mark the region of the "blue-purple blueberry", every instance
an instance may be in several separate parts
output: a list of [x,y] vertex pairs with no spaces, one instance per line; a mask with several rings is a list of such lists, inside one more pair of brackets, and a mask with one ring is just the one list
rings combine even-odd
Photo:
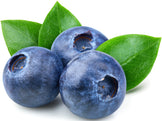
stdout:
[[8,61],[4,69],[3,76],[3,78],[4,86],[9,97],[15,102],[23,106],[30,107],[35,107],[42,106],[49,103],[55,99],[59,92],[59,78],[63,69],[63,66],[61,61],[56,54],[51,52],[50,50],[40,47],[29,47],[21,50],[14,54]]
[[52,51],[58,53],[56,54],[60,57],[62,61],[64,66],[76,55],[87,50],[92,50],[96,49],[99,45],[108,40],[106,36],[105,36],[100,32],[94,29],[89,27],[81,26],[82,27],[77,27],[71,28],[61,33],[55,40],[51,48]]
[[122,68],[118,62],[115,59],[108,55],[104,53],[93,50],[89,50],[89,51],[84,52],[73,58],[67,65],[63,71],[63,72],[60,78],[60,92],[62,99],[64,103],[70,110],[70,111],[79,116],[82,117],[90,119],[94,119],[101,118],[107,116],[111,114],[118,109],[121,104],[123,101],[126,91],[126,80],[124,72]]

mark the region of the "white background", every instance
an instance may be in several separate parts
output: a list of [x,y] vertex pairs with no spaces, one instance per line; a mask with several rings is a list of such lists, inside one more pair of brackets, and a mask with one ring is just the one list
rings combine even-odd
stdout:
[[[100,31],[105,34],[108,38],[112,38],[119,35],[128,34],[144,34],[156,37],[162,37],[162,7],[161,0],[58,0],[61,4],[72,12],[84,26],[89,26],[94,28]],[[161,113],[162,109],[162,82],[161,78],[162,74],[162,44],[161,44],[157,58],[153,68],[151,72],[145,80],[136,88],[132,90],[127,93],[124,101],[120,108],[114,113],[110,116],[100,119],[100,121],[144,121],[151,120],[158,121],[162,121],[162,117]],[[59,95],[54,102],[44,107],[36,108],[26,108],[18,105],[13,102],[7,95],[4,89],[3,84],[2,77],[3,69],[6,63],[10,56],[4,41],[1,29],[0,30],[0,121],[4,120],[7,121],[11,120],[18,121],[57,121],[85,121],[87,120],[74,115],[64,106]],[[50,10],[56,2],[55,0],[0,0],[0,20],[13,19],[21,19],[33,21],[41,23],[43,22],[45,17]]]

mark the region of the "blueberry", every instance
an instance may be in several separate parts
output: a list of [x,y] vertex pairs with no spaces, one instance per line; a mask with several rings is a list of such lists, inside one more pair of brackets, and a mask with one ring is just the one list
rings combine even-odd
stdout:
[[55,99],[59,92],[59,78],[63,69],[63,66],[61,60],[53,53],[49,50],[41,47],[29,47],[23,49],[19,51],[10,58],[7,63],[4,69],[3,76],[3,82],[7,93],[12,100],[19,104],[23,106],[30,107],[36,107],[44,105],[49,103]]
[[63,63],[64,66],[76,55],[87,50],[93,50],[95,49],[101,44],[107,40],[108,40],[102,33],[94,29],[89,27],[81,26],[82,27],[77,27],[71,28],[65,31],[58,36],[55,40],[51,48],[51,50],[57,53],[61,59]]
[[90,119],[94,119],[101,118],[107,116],[111,114],[118,109],[121,104],[122,103],[125,96],[126,90],[126,79],[123,70],[117,61],[110,56],[104,53],[93,50],[89,50],[89,51],[84,52],[73,58],[67,65],[63,71],[60,78],[60,92],[62,99],[64,103],[70,110],[70,111],[79,116],[82,117]]

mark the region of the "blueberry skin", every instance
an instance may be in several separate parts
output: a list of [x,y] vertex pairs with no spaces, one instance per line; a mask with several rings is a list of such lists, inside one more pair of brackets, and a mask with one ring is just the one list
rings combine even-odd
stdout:
[[92,28],[84,26],[80,26],[82,27],[77,27],[71,28],[63,32],[57,37],[52,45],[51,50],[57,53],[61,59],[63,63],[64,66],[66,66],[69,61],[76,55],[87,50],[95,50],[99,45],[108,40],[102,33]]
[[93,50],[89,50],[89,51],[84,52],[73,58],[67,65],[63,71],[60,78],[60,92],[62,99],[64,103],[70,110],[70,111],[79,116],[85,118],[92,119],[96,119],[101,118],[107,116],[111,114],[118,109],[121,104],[122,103],[125,96],[126,90],[126,80],[125,75],[123,70],[117,61],[110,56],[104,53]]
[[9,97],[15,102],[23,106],[28,107],[35,107],[42,106],[49,103],[55,99],[59,92],[59,78],[63,69],[63,66],[61,60],[53,53],[49,50],[41,47],[29,47],[21,50],[14,54],[8,61],[4,69],[3,76],[3,81],[5,89]]

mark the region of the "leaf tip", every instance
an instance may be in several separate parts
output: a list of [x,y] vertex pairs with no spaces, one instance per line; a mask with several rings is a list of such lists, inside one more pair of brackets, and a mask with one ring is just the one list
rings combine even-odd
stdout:
[[60,4],[57,0],[55,4]]
[[57,0],[54,6],[62,6]]
[[155,38],[158,44],[159,47],[161,42],[162,37],[157,37]]
[[7,21],[8,20],[0,20],[1,25]]
[[159,42],[161,42],[162,37],[158,37]]

